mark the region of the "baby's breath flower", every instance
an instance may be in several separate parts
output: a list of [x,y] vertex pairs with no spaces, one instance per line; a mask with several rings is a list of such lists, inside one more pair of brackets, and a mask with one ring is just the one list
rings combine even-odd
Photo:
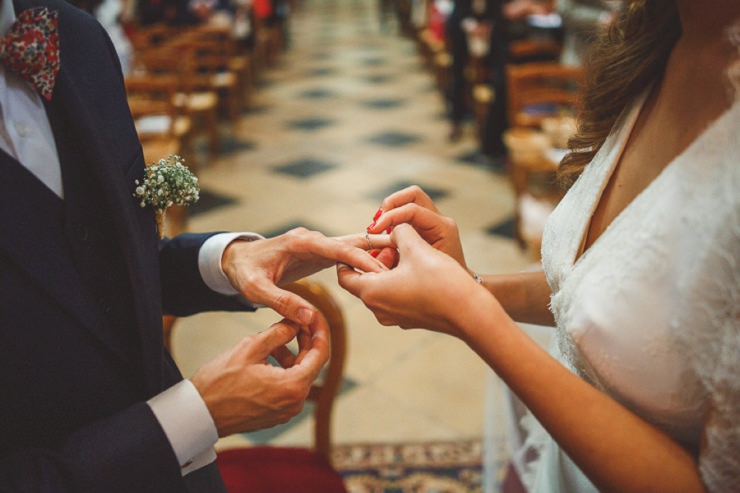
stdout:
[[138,180],[134,183],[138,185],[133,196],[139,199],[141,207],[151,205],[158,214],[164,213],[167,208],[173,205],[189,205],[196,202],[199,198],[199,192],[198,179],[182,164],[184,160],[179,156],[171,155],[166,159],[161,159],[147,167],[144,181],[140,184]]

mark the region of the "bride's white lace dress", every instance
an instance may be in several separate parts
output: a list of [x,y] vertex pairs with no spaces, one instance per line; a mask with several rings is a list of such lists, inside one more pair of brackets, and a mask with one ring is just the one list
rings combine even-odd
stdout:
[[[590,218],[607,183],[643,103],[642,97],[623,117],[615,131],[548,220],[543,239],[543,265],[553,293],[551,303],[557,325],[553,353],[574,372],[683,444],[697,459],[703,481],[711,492],[740,492],[740,100],[736,102],[661,173],[620,215],[586,252],[575,261]],[[529,446],[540,452],[531,477],[524,477],[532,492],[579,493],[597,490],[541,429],[530,434]]]

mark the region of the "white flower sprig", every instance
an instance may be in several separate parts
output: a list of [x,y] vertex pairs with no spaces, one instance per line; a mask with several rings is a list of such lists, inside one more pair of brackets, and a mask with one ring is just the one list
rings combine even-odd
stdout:
[[164,233],[162,225],[167,208],[176,205],[186,206],[198,202],[200,190],[198,184],[198,179],[184,164],[184,159],[176,155],[171,155],[164,159],[160,159],[158,163],[152,163],[146,168],[145,177],[142,184],[138,180],[134,181],[137,186],[134,197],[140,200],[140,207],[150,205],[155,209],[160,237]]

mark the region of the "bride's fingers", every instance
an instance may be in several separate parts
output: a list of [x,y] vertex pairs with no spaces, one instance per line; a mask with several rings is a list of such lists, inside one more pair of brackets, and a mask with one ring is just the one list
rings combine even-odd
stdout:
[[[438,213],[415,204],[406,204],[381,215],[377,221],[367,230],[373,233],[380,233],[388,230],[400,224],[406,223],[411,225],[416,229],[420,231],[434,230],[445,222],[446,218]],[[433,241],[438,238],[427,238],[428,241]]]
[[348,265],[339,263],[336,268],[337,270],[338,283],[341,287],[360,299],[361,288],[363,283],[361,278],[362,274],[356,271]]
[[435,212],[439,212],[430,198],[420,187],[413,185],[392,194],[385,198],[381,204],[380,210],[384,212],[388,212],[396,208],[409,203],[415,203],[423,207],[431,210]]

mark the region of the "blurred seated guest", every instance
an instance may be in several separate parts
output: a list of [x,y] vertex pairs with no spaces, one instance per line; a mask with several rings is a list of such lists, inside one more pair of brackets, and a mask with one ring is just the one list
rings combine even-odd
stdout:
[[[525,445],[530,468],[522,479],[531,493],[659,492],[740,492],[740,193],[740,3],[735,0],[650,0],[630,2],[617,24],[592,44],[578,134],[570,140],[571,152],[560,165],[561,178],[572,185],[548,220],[542,246],[543,271],[481,277],[468,270],[455,222],[442,214],[417,186],[386,197],[368,231],[376,234],[393,227],[390,237],[367,237],[376,257],[393,268],[383,272],[365,273],[339,265],[339,283],[364,301],[382,324],[424,328],[457,336],[490,365],[533,414],[533,440]],[[552,354],[545,352],[514,321],[555,326]]]
[[[501,0],[454,0],[454,5],[452,11],[446,21],[446,36],[449,52],[452,58],[447,98],[450,127],[448,136],[450,141],[454,142],[460,139],[462,135],[462,124],[469,112],[469,105],[467,93],[469,88],[469,82],[466,76],[466,69],[470,60],[470,52],[469,39],[476,39],[489,41],[495,22],[499,16]],[[486,47],[483,58],[488,56],[488,47]]]
[[188,10],[194,15],[197,20],[195,23],[200,24],[213,23],[217,22],[232,25],[234,18],[234,13],[236,9],[236,3],[232,0],[189,0],[187,6]]
[[254,46],[254,37],[255,31],[253,9],[253,0],[234,0],[234,21],[233,30],[235,38],[248,50],[252,50]]
[[283,48],[287,46],[288,41],[287,22],[290,11],[290,7],[287,0],[253,0],[253,14],[258,21],[260,26],[263,26],[269,29],[278,29],[279,38],[273,38],[280,42],[280,47]]
[[523,0],[512,0],[500,3],[500,11],[497,16],[490,38],[490,52],[486,60],[490,74],[489,83],[493,91],[494,97],[483,126],[480,130],[481,151],[491,166],[495,168],[502,167],[507,153],[503,140],[503,135],[509,125],[507,114],[507,92],[505,70],[506,65],[509,61],[509,46],[512,41],[530,36],[526,21],[529,16],[547,14],[552,11],[551,1]]
[[448,19],[454,7],[454,3],[453,0],[434,0],[433,2],[429,2],[428,27],[435,39],[439,41],[446,41],[446,27]]
[[560,61],[564,64],[572,66],[578,66],[582,64],[583,57],[593,39],[597,36],[599,31],[604,29],[613,19],[619,9],[619,3],[612,0],[557,0],[557,10],[561,17],[564,31],[563,42],[563,50]]

